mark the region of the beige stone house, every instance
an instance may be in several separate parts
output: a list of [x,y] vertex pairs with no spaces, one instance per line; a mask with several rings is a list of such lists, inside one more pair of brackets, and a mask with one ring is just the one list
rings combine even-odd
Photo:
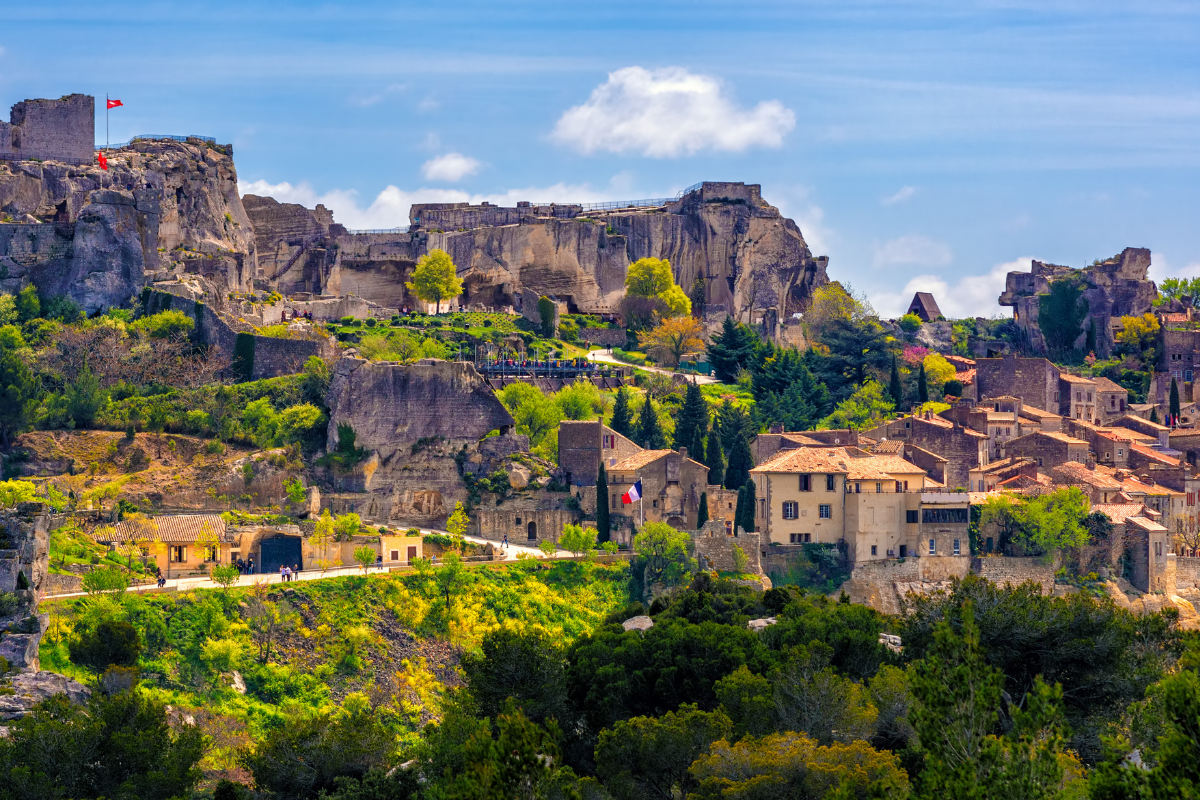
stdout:
[[[190,514],[128,519],[118,522],[115,526],[97,528],[93,535],[97,541],[116,546],[137,546],[144,556],[153,557],[163,575],[169,577],[203,574],[213,564],[229,564],[235,539],[222,517],[215,514]],[[212,541],[215,546],[204,546],[204,541]]]
[[[678,450],[644,450],[617,462],[608,468],[609,507],[613,528],[628,528],[630,524],[618,524],[619,521],[641,526],[642,521],[664,522],[681,530],[695,530],[700,494],[707,490],[708,467],[687,457],[687,448]],[[631,504],[624,504],[621,497],[639,481],[642,485],[641,501]]]

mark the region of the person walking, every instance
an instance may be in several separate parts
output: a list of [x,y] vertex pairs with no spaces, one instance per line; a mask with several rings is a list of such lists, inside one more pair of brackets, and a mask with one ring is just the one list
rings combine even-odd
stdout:
[[503,548],[506,549],[508,548],[508,538],[507,533],[505,533],[503,539]]
[[287,569],[286,565],[281,564],[279,569],[280,579],[281,583],[287,581]]
[[290,570],[291,580],[294,580],[296,575],[300,572],[300,568],[299,564],[295,564],[293,569]]

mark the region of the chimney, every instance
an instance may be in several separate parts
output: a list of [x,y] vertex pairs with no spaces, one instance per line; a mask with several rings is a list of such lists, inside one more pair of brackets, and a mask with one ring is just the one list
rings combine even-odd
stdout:
[[1086,465],[1089,470],[1095,470],[1096,467],[1095,454],[1089,451],[1087,455],[1086,461]]
[[679,447],[678,451],[681,457],[685,459],[688,457],[688,447]]

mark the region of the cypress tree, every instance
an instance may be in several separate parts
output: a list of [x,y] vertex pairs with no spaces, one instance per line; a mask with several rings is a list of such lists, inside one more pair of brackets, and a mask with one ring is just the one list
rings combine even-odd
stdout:
[[684,403],[676,419],[676,425],[674,435],[674,449],[691,446],[693,442],[694,432],[699,426],[707,424],[708,408],[699,387],[696,383],[690,383],[687,388]]
[[665,437],[662,431],[650,396],[647,394],[639,415],[636,443],[648,449],[664,449],[666,445]]
[[735,536],[739,526],[741,526],[744,513],[744,509],[746,486],[741,486],[738,491],[733,520],[733,525]]
[[709,520],[709,513],[707,501],[707,492],[702,492],[700,497],[699,506],[697,514],[697,529],[702,528],[705,523]]
[[729,489],[735,489],[741,487],[750,479],[749,471],[754,465],[747,438],[742,433],[736,437],[730,452],[728,466],[725,473],[725,486]]
[[903,395],[897,363],[896,357],[893,353],[891,368],[891,373],[889,385],[889,393],[892,398],[894,404],[898,410],[902,403]]
[[920,404],[926,404],[929,400],[928,385],[924,366],[922,362],[920,366],[918,381],[918,398]]
[[1178,418],[1181,412],[1180,398],[1179,391],[1176,379],[1172,377],[1169,400],[1169,410],[1170,418],[1169,423],[1173,426],[1178,423]]
[[1157,424],[1159,421],[1156,407],[1151,409],[1150,415],[1149,417],[1149,421]]
[[692,442],[689,448],[688,456],[693,460],[702,463],[706,463],[705,459],[704,436],[704,426],[697,426],[693,434]]
[[597,537],[599,543],[610,542],[611,532],[609,502],[607,478],[605,466],[602,459],[600,466],[596,486],[597,496]]
[[739,523],[744,531],[750,533],[755,532],[756,489],[756,485],[754,481],[748,478],[743,489],[744,496],[743,501],[742,514]]
[[726,470],[726,463],[721,444],[720,432],[714,426],[709,433],[707,443],[705,464],[709,468],[708,481],[709,485],[719,486],[723,484]]
[[623,386],[618,388],[612,416],[609,426],[616,432],[628,438],[633,439],[632,418],[629,402],[629,394],[626,388]]

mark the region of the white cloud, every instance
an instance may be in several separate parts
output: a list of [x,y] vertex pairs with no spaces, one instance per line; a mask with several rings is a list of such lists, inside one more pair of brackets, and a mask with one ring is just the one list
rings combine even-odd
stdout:
[[1182,267],[1173,267],[1165,254],[1157,252],[1151,252],[1151,265],[1148,272],[1150,278],[1158,283],[1167,278],[1193,278],[1200,277],[1200,261],[1194,261]]
[[951,248],[946,244],[925,236],[915,235],[907,235],[888,241],[881,245],[876,246],[873,261],[875,268],[899,265],[945,266],[953,260]]
[[421,169],[422,176],[428,180],[451,182],[457,182],[463,178],[477,173],[482,165],[479,161],[459,153],[448,153],[425,162]]
[[408,192],[391,184],[378,194],[367,208],[360,206],[358,192],[351,190],[333,190],[319,195],[307,181],[296,185],[286,182],[272,184],[264,180],[239,184],[239,193],[273,197],[280,202],[295,203],[311,208],[320,203],[331,209],[337,222],[351,229],[389,229],[409,224],[409,209],[412,204],[438,202],[466,202],[477,204],[485,201],[498,205],[511,207],[521,200],[536,202],[596,202],[613,197],[611,189],[600,191],[585,184],[577,185],[559,183],[552,186],[514,189],[494,194],[471,194],[463,190],[422,187]]
[[957,319],[981,316],[989,318],[1007,311],[997,304],[997,299],[1004,289],[1007,275],[1010,271],[1030,271],[1032,258],[1022,257],[1012,261],[998,264],[985,274],[963,277],[953,284],[944,277],[930,274],[912,277],[900,292],[869,292],[870,300],[881,316],[885,318],[896,318],[905,313],[915,292],[924,291],[933,293],[939,307],[947,318]]
[[378,91],[368,94],[356,93],[349,98],[349,103],[356,106],[365,107],[376,105],[387,97],[394,94],[404,92],[408,87],[404,84],[391,84]]
[[881,204],[889,206],[904,202],[913,197],[917,191],[916,187],[909,186],[904,186],[894,194],[882,199]]
[[776,100],[761,102],[752,109],[741,108],[717,78],[693,73],[676,66],[651,71],[635,65],[610,73],[606,82],[594,89],[586,103],[568,109],[557,122],[550,138],[588,155],[600,150],[616,153],[636,152],[656,158],[690,155],[702,150],[741,151],[754,146],[781,147],[784,135],[795,127],[795,114]]
[[440,107],[440,103],[433,94],[429,94],[418,103],[416,108],[419,113],[427,113],[436,110]]

